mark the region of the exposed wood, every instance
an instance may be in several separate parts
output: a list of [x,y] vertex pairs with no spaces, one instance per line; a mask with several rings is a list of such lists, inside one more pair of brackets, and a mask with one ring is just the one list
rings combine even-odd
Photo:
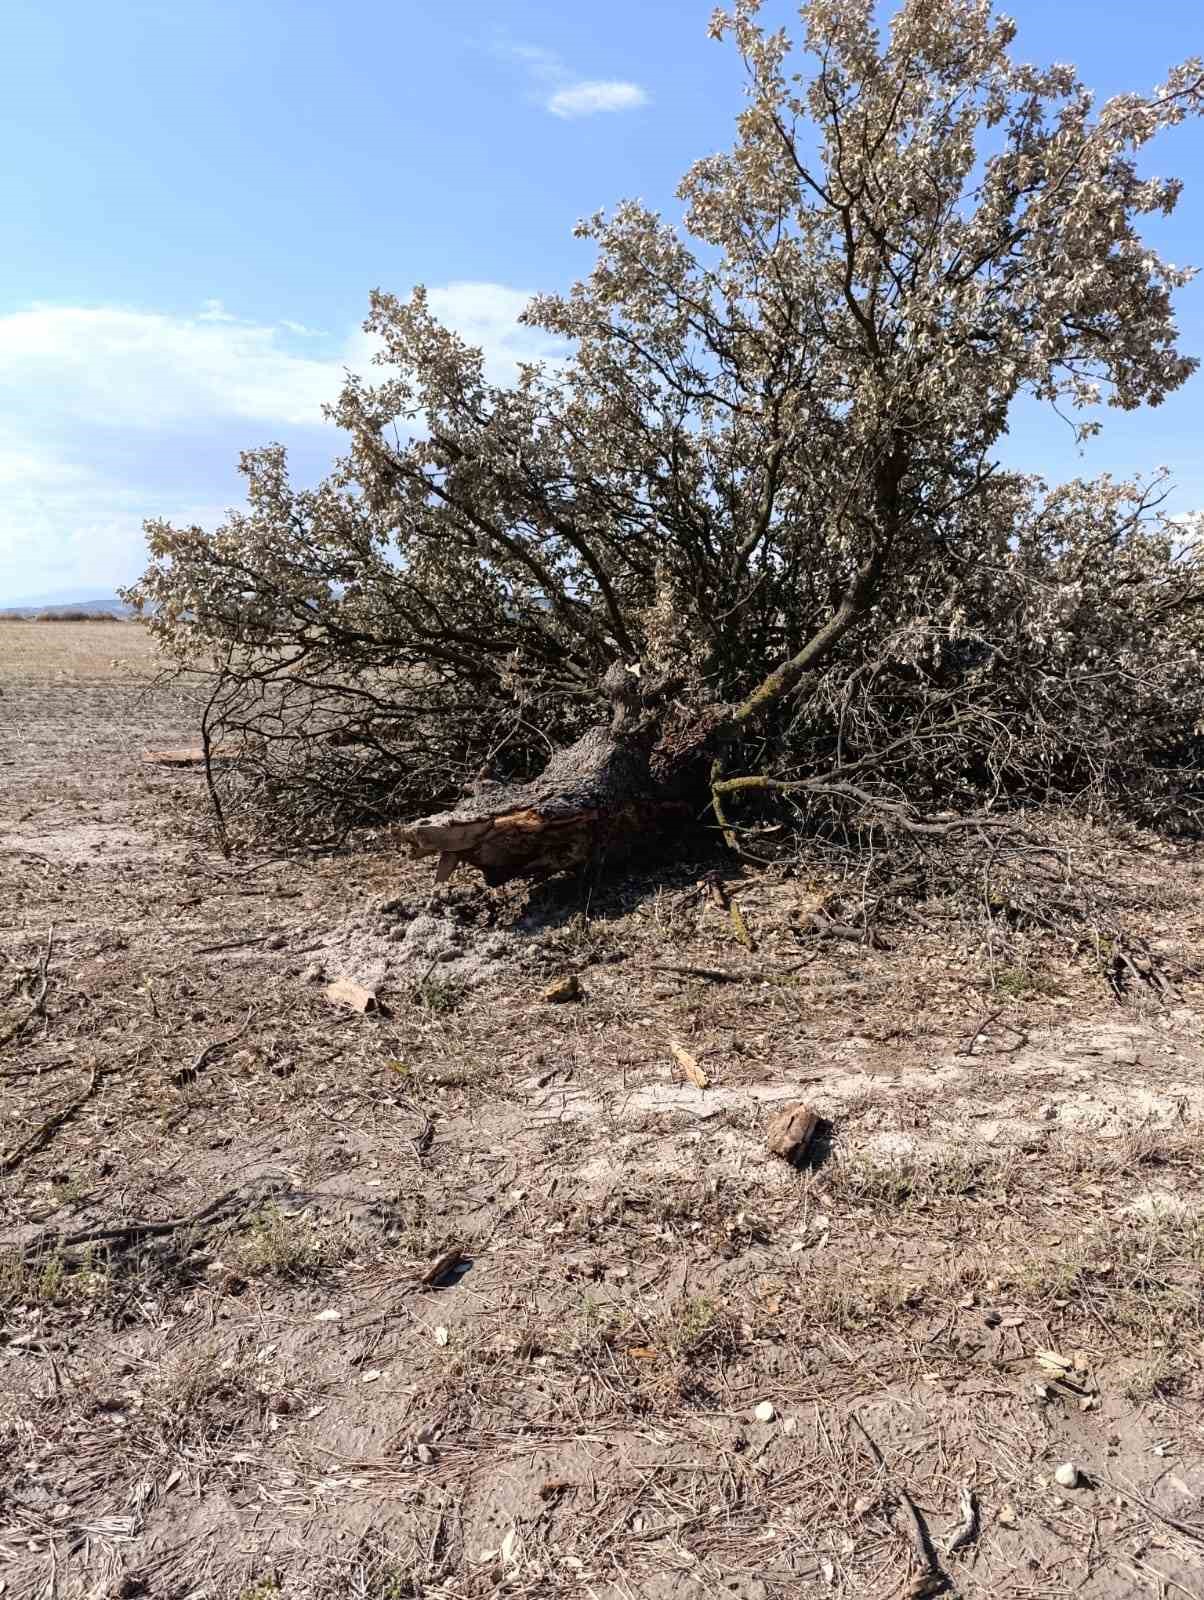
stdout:
[[646,738],[629,736],[598,726],[552,758],[541,777],[522,785],[485,784],[449,811],[417,821],[394,834],[417,857],[438,856],[436,882],[443,882],[461,860],[479,869],[490,886],[521,877],[541,877],[580,866],[600,856],[619,858],[668,822],[681,822],[688,809],[678,797],[665,794],[650,776]]
[[[206,754],[203,746],[189,746],[169,749],[144,751],[143,758],[145,763],[180,768],[194,767],[201,768],[206,765]],[[213,745],[208,753],[210,762],[232,762],[245,753],[242,748],[229,745]]]
[[350,979],[339,978],[328,985],[324,991],[324,995],[328,1002],[337,1006],[344,1006],[362,1014],[379,1009],[379,1002],[373,990]]
[[786,1107],[771,1119],[767,1132],[767,1144],[770,1152],[793,1164],[798,1164],[806,1157],[807,1150],[821,1119],[803,1102],[796,1102]]
[[674,1057],[688,1081],[701,1090],[709,1087],[710,1079],[695,1057],[678,1042],[671,1041],[670,1047]]
[[436,1287],[446,1279],[466,1258],[465,1248],[461,1245],[454,1245],[444,1252],[423,1271],[418,1282],[427,1287]]

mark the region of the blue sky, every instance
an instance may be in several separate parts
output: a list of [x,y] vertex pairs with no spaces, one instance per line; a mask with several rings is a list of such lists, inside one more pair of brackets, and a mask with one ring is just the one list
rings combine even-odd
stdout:
[[[633,195],[672,212],[674,184],[693,158],[729,143],[741,79],[734,53],[705,36],[712,0],[609,0],[605,6],[546,0],[391,0],[106,0],[8,0],[0,75],[0,129],[6,174],[0,206],[0,605],[28,593],[109,586],[140,570],[143,517],[214,523],[238,497],[237,450],[276,438],[288,443],[301,476],[315,477],[341,443],[318,409],[368,352],[358,329],[372,285],[403,292],[423,281],[446,317],[484,342],[497,360],[531,353],[533,335],[512,325],[527,292],[564,286],[589,269],[590,249],[570,236],[578,216]],[[1195,0],[1010,0],[1025,58],[1074,61],[1101,93],[1152,87],[1171,63],[1204,48],[1204,16]],[[1171,466],[1179,483],[1174,509],[1204,507],[1204,375],[1155,412],[1107,415],[1105,433],[1081,462],[1057,418],[1024,414],[1007,446],[1012,462],[1052,474]],[[1148,237],[1177,264],[1204,264],[1204,128],[1188,124],[1154,147],[1149,166],[1189,180],[1176,217],[1151,225]],[[1204,276],[1179,301],[1185,348],[1204,355]],[[787,21],[791,8],[771,0],[765,16]]]

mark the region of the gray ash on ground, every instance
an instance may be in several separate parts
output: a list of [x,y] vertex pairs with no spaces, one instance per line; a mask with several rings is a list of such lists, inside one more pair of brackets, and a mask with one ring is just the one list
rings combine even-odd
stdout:
[[421,902],[394,897],[377,898],[332,929],[307,970],[310,977],[349,977],[372,988],[432,982],[473,990],[492,980],[540,965],[539,936],[495,927],[482,922],[475,910],[454,900]]

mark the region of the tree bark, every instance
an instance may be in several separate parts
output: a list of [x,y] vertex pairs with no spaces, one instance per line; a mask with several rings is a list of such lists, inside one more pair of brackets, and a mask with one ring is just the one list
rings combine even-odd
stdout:
[[556,754],[539,777],[526,784],[484,784],[450,811],[422,819],[399,832],[415,856],[439,856],[436,881],[445,881],[462,862],[478,868],[490,886],[519,877],[536,878],[578,867],[602,855],[612,859],[625,855],[667,823],[683,821],[691,808],[652,777],[647,729],[632,737],[608,727],[594,727],[570,747]]
[[[486,784],[452,810],[422,819],[397,834],[417,857],[438,855],[436,882],[446,881],[462,862],[477,867],[491,886],[519,877],[541,877],[582,865],[603,853],[614,860],[649,838],[668,821],[683,821],[709,787],[710,800],[729,847],[736,842],[723,810],[722,795],[735,786],[723,778],[722,746],[737,738],[748,723],[790,693],[804,676],[823,665],[844,636],[866,613],[878,573],[876,557],[859,570],[834,614],[801,651],[769,675],[740,705],[714,705],[677,716],[670,708],[673,685],[667,680],[649,680],[616,662],[601,683],[613,706],[610,725],[592,728],[573,745],[555,755],[538,779],[519,785]],[[749,780],[762,788],[774,787],[767,779]],[[710,764],[710,786],[703,775]]]

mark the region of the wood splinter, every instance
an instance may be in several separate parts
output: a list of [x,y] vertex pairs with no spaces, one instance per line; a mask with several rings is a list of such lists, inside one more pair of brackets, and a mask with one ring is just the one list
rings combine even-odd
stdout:
[[448,881],[454,874],[461,858],[460,853],[455,851],[445,850],[439,854],[437,862],[434,882],[438,885]]

